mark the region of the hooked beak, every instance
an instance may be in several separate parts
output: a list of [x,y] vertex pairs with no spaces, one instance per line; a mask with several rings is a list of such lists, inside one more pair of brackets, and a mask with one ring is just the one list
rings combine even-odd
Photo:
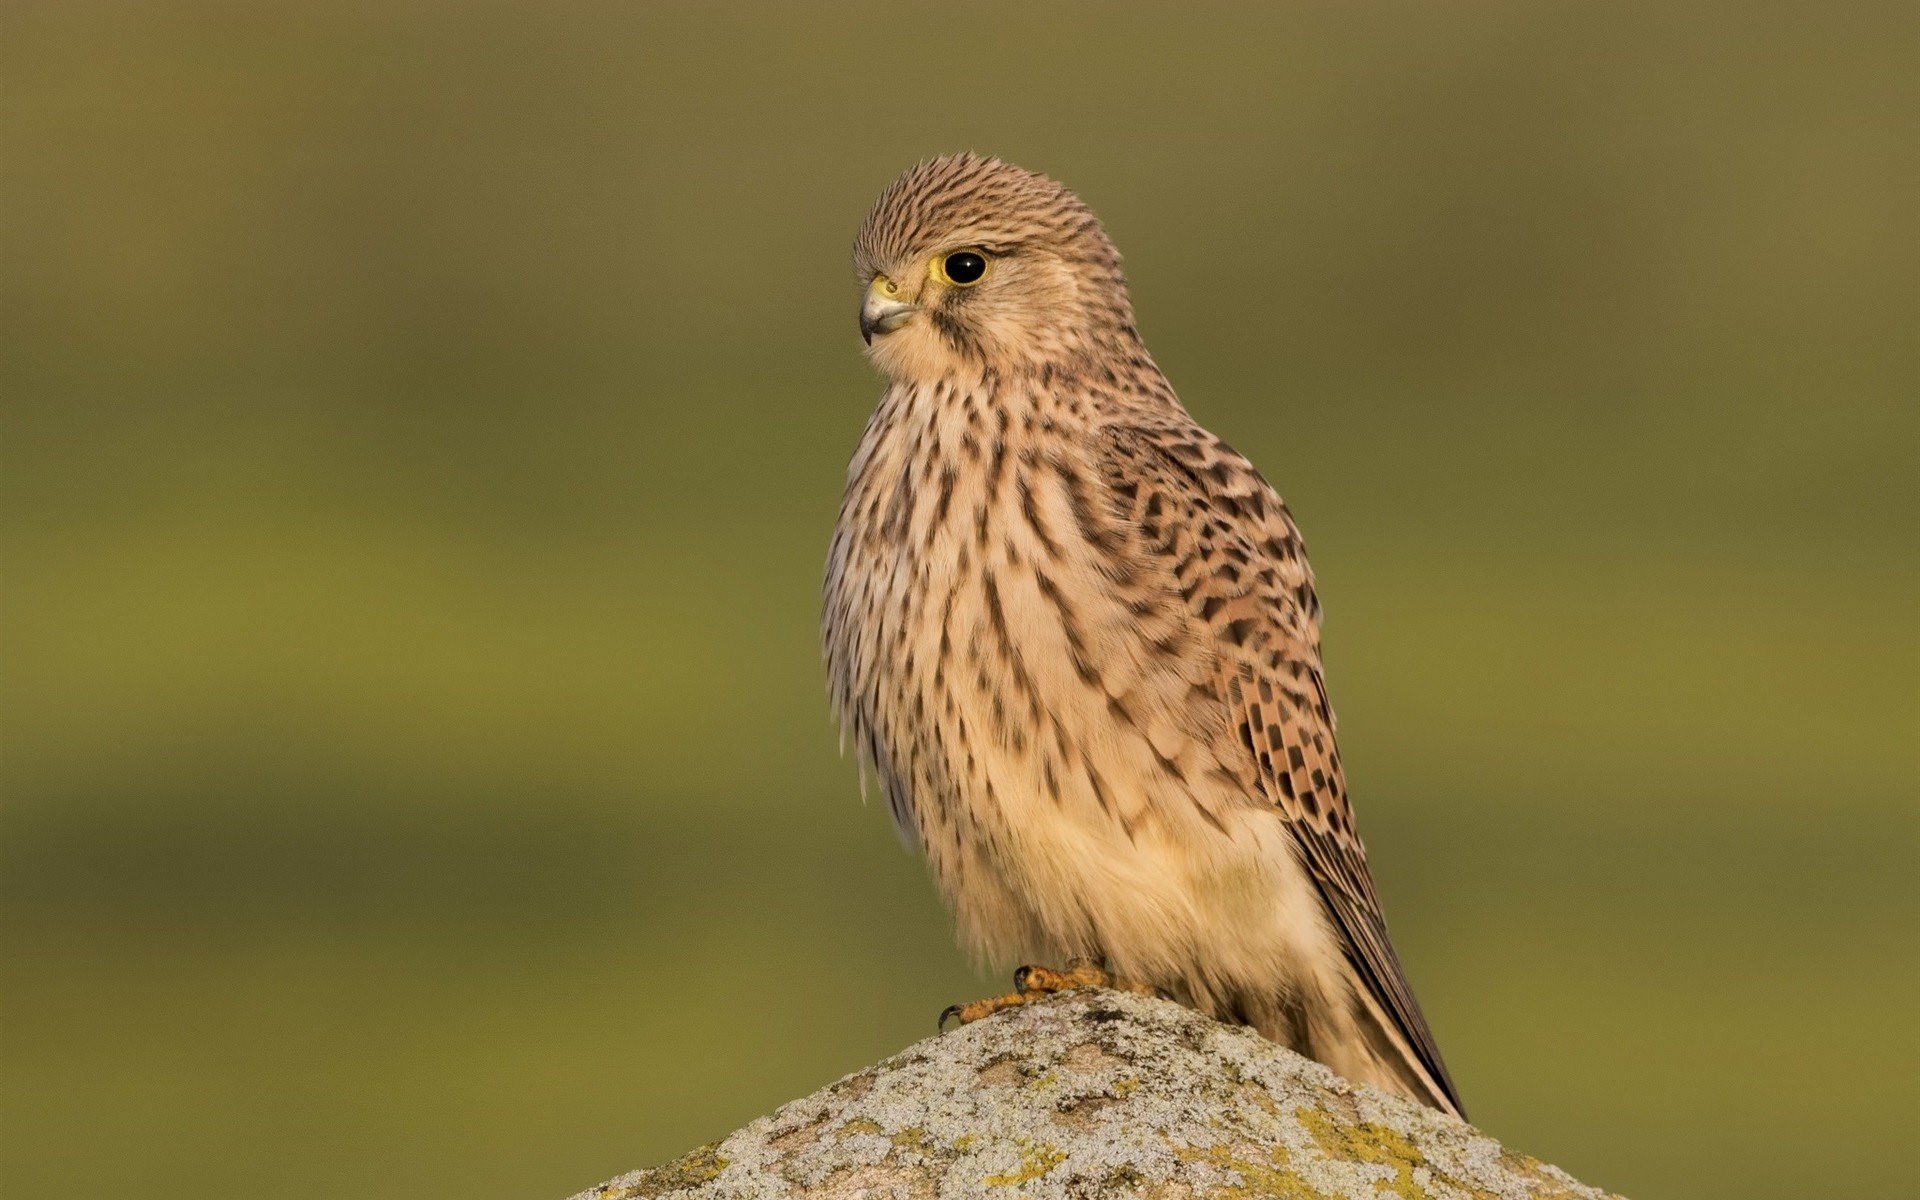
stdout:
[[898,286],[884,275],[876,275],[866,292],[860,313],[860,330],[864,342],[870,345],[876,336],[883,335],[897,329],[919,311],[918,306],[900,299]]

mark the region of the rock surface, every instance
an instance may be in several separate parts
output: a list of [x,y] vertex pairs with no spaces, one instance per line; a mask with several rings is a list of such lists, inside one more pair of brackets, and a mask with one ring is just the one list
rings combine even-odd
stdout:
[[1006,1012],[909,1048],[664,1166],[630,1173],[582,1193],[573,1200],[635,1200],[815,1197],[825,1200],[947,1200],[951,1198],[1145,1198],[1278,1197],[1287,1200],[1604,1200],[1607,1194],[1513,1151],[1456,1119],[1340,1079],[1325,1068],[1243,1029],[1223,1025],[1170,1002],[1091,990]]

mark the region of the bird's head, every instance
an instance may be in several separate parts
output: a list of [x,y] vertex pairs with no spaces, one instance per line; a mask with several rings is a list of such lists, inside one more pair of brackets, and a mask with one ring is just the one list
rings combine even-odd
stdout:
[[969,153],[930,159],[906,171],[882,193],[863,223],[854,247],[854,265],[863,294],[859,325],[870,357],[881,371],[894,379],[937,379],[985,368],[1005,374],[1048,367],[1065,370],[1139,341],[1118,254],[1092,212],[1070,191],[1053,180],[992,158]]

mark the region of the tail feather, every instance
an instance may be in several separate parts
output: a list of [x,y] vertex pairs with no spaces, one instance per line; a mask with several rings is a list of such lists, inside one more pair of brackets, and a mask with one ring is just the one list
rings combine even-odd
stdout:
[[1367,988],[1353,988],[1354,1025],[1364,1042],[1364,1050],[1375,1066],[1373,1082],[1441,1111],[1466,1119],[1466,1113],[1450,1078],[1432,1073],[1420,1055],[1401,1033],[1399,1025],[1386,1014]]

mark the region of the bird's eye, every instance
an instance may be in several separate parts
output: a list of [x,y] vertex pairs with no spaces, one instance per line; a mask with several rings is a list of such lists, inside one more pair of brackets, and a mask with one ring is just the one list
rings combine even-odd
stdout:
[[951,284],[964,287],[978,282],[986,274],[987,260],[980,251],[968,249],[950,253],[938,262],[938,270],[942,279]]

